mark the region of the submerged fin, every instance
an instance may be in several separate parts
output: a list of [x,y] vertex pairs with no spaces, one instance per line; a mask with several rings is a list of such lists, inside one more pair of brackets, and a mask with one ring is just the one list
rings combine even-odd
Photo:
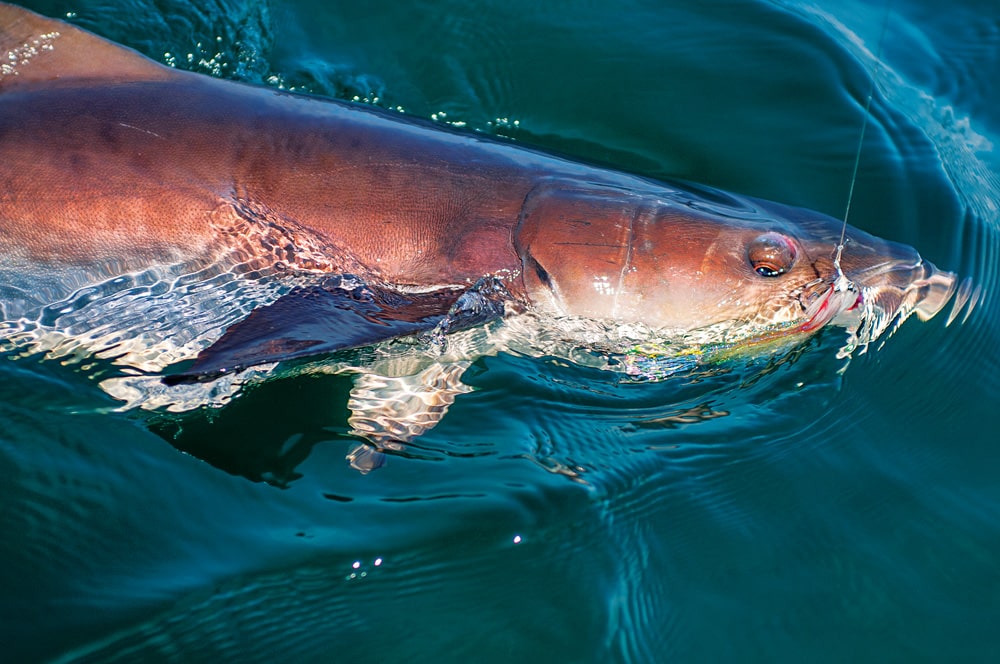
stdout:
[[352,449],[346,457],[352,467],[363,475],[367,474],[373,470],[383,467],[387,461],[385,453],[368,444],[359,444]]
[[220,339],[199,354],[193,366],[183,373],[165,376],[162,381],[168,385],[210,381],[220,376],[255,365],[293,359],[370,345],[378,342],[431,330],[443,319],[461,294],[460,290],[442,289],[426,293],[406,294],[387,288],[370,286],[350,276],[334,276],[316,285],[294,289],[271,304],[253,311],[248,317],[230,327]]
[[367,440],[351,450],[347,457],[352,467],[364,474],[385,464],[385,450],[402,451],[408,443],[438,424],[458,395],[469,392],[473,389],[461,382],[461,377],[471,362],[464,361],[444,364],[433,364],[417,374],[398,377],[387,377],[368,372],[357,375],[348,403],[351,433]]
[[132,50],[96,36],[62,21],[44,17],[22,8],[0,2],[0,92],[24,85],[76,80],[127,81],[162,80],[184,75],[178,71],[157,63]]

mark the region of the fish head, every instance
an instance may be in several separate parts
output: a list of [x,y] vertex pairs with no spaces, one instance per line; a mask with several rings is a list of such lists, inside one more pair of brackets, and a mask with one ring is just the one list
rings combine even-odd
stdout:
[[848,328],[855,336],[855,345],[866,345],[914,313],[925,321],[940,311],[955,293],[956,275],[938,270],[911,248],[847,226],[843,250],[837,260],[843,222],[819,213],[700,188],[696,190],[653,189],[645,191],[599,184],[562,185],[539,188],[526,200],[515,240],[522,262],[525,295],[532,305],[550,314],[618,321],[688,335],[696,331],[712,331],[702,338],[736,345],[810,335],[832,322]]

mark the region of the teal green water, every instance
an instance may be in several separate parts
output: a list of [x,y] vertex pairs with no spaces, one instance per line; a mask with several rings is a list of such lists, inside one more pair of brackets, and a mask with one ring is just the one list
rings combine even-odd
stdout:
[[834,354],[842,339],[832,330],[782,366],[651,384],[622,383],[614,373],[509,353],[476,361],[466,378],[477,390],[459,397],[443,423],[380,471],[362,477],[346,465],[348,376],[302,376],[268,382],[221,409],[183,415],[121,413],[84,370],[37,357],[0,357],[0,635],[5,661],[322,661],[326,662],[993,661],[1000,648],[1000,374],[998,286],[1000,81],[1000,12],[989,2],[894,2],[877,63],[884,6],[860,1],[381,3],[83,0],[29,4],[181,67],[324,95],[359,99],[645,175],[686,179],[842,216],[872,76],[877,80],[851,214],[853,226],[914,246],[937,266],[973,277],[986,296],[964,324],[911,320],[880,350],[855,358],[841,378]]

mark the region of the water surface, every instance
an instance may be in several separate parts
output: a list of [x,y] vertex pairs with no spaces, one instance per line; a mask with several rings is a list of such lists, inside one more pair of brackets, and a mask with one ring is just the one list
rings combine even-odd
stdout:
[[989,661],[1000,649],[1000,465],[996,451],[1000,386],[1000,310],[996,304],[1000,185],[996,146],[1000,122],[1000,15],[991,3],[957,0],[945,12],[928,0],[894,4],[880,45],[885,7],[861,1],[561,2],[397,3],[79,0],[29,3],[175,66],[264,85],[370,103],[652,177],[680,178],[843,216],[869,91],[874,90],[851,213],[855,227],[917,247],[923,256],[982,285],[984,298],[964,323],[910,321],[884,345],[843,365],[835,356],[843,337],[832,329],[781,365],[736,366],[715,374],[638,384],[597,368],[511,353],[480,359],[466,374],[475,391],[459,396],[444,422],[379,471],[363,476],[346,465],[349,376],[305,375],[267,382],[224,406],[184,414],[123,411],[96,384],[111,366],[11,355],[0,358],[0,587],[0,639],[12,660],[469,661]]

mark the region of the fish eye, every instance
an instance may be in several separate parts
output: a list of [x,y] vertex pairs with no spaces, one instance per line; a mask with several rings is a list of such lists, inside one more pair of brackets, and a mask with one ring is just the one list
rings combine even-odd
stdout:
[[773,232],[769,232],[758,237],[751,242],[747,250],[747,257],[752,267],[757,274],[763,277],[777,277],[790,270],[795,260],[795,248],[790,239],[783,235]]

